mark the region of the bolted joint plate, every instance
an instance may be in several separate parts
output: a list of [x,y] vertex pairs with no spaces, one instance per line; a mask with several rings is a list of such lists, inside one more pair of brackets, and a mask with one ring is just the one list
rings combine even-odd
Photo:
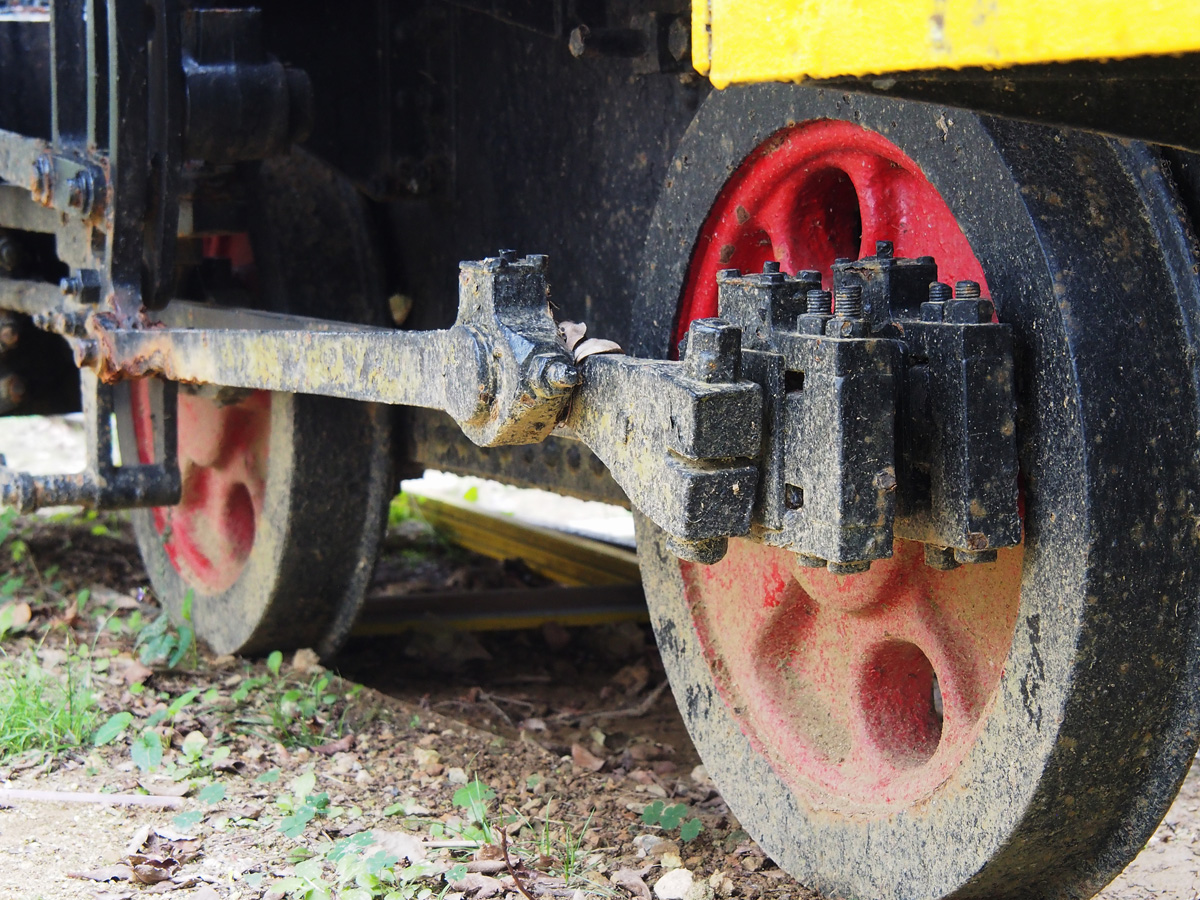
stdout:
[[904,322],[905,335],[911,354],[901,416],[902,471],[896,534],[901,537],[969,552],[981,552],[1018,543],[1021,538],[1018,494],[1012,336],[1009,326],[987,322],[973,321]]
[[469,329],[489,355],[489,384],[461,386],[485,400],[469,418],[458,420],[465,434],[479,446],[537,443],[549,435],[564,412],[580,376],[571,356],[558,340],[558,329],[549,307],[546,256],[529,256],[519,260],[507,253],[499,257],[460,263],[459,311],[455,329]]
[[786,385],[782,400],[783,485],[783,515],[780,529],[761,533],[764,542],[838,563],[888,558],[892,552],[892,531],[895,513],[895,402],[898,349],[893,341],[874,338],[837,338],[782,333],[777,340],[787,371],[804,374]]
[[589,356],[581,365],[582,382],[565,424],[594,451],[640,511],[675,538],[687,543],[747,534],[759,476],[756,461],[761,448],[761,388],[751,382],[708,383],[689,378],[680,364],[612,355]]

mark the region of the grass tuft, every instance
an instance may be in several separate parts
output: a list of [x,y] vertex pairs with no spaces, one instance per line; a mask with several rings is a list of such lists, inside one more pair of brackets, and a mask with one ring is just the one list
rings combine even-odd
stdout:
[[97,715],[94,697],[85,665],[73,657],[64,662],[62,675],[44,670],[32,655],[15,658],[4,655],[0,657],[0,762],[30,750],[45,750],[53,755],[88,742],[96,723]]

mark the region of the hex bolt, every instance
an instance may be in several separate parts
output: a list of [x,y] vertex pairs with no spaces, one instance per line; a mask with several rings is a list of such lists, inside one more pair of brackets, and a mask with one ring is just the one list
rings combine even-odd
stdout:
[[780,263],[776,261],[768,261],[763,263],[763,268],[761,276],[761,281],[766,283],[775,284],[781,283],[785,280],[785,276],[780,267]]
[[546,399],[562,396],[575,388],[580,382],[580,374],[577,368],[557,355],[546,353],[535,356],[530,364],[528,380],[535,393]]
[[517,254],[515,250],[511,249],[500,249],[498,252],[498,258],[502,259],[504,262],[509,263],[515,262],[517,258]]
[[[928,298],[930,302],[945,302],[950,300],[952,295],[950,286],[942,282],[932,282],[929,286],[929,294]],[[978,296],[978,287],[976,284],[977,294]],[[960,282],[961,285],[966,282]]]
[[580,373],[575,367],[561,360],[557,360],[549,364],[544,371],[544,382],[551,387],[565,391],[571,390],[580,383]]
[[72,275],[61,279],[59,285],[61,293],[67,296],[75,296],[81,293],[84,286],[81,277],[77,275]]
[[973,299],[977,299],[981,297],[981,288],[978,282],[967,280],[961,280],[956,283],[955,288],[955,298],[968,300]]
[[826,315],[830,314],[831,310],[832,294],[828,291],[818,289],[808,290],[806,297],[806,312],[810,314],[822,314]]
[[741,329],[719,318],[694,319],[689,329],[683,369],[688,377],[704,383],[726,383],[739,381],[741,374]]
[[82,215],[88,215],[93,207],[95,196],[95,180],[92,172],[85,167],[68,180],[68,205],[79,210]]
[[718,283],[729,280],[741,277],[741,270],[734,268],[720,269],[716,276]]
[[875,256],[882,259],[892,259],[894,256],[894,244],[890,241],[876,241],[875,248]]
[[852,319],[862,319],[864,312],[861,284],[850,284],[836,288],[834,299],[834,308],[836,316]]

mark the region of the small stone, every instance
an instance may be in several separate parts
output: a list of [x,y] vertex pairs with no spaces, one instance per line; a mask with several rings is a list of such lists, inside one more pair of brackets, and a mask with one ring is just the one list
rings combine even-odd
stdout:
[[452,784],[464,785],[468,783],[469,779],[464,769],[460,767],[451,767],[446,772],[447,780]]
[[665,869],[677,869],[683,866],[682,860],[678,852],[674,851],[663,852],[660,858],[660,864]]
[[653,893],[661,900],[685,900],[689,890],[693,885],[693,875],[691,871],[681,868],[677,868],[669,871],[658,880],[653,887]]
[[319,662],[319,655],[310,648],[301,648],[295,652],[291,662],[291,671],[296,675],[315,674],[325,671]]
[[741,859],[741,865],[744,870],[751,872],[757,872],[763,867],[765,860],[762,856],[748,855]]
[[413,749],[413,757],[418,770],[429,771],[437,766],[440,774],[441,769],[440,764],[440,755],[438,751],[427,749],[422,747],[418,747]]
[[661,842],[662,844],[662,840],[658,835],[650,834],[640,834],[633,838],[633,843],[638,853],[638,858],[645,858],[649,853],[650,848]]

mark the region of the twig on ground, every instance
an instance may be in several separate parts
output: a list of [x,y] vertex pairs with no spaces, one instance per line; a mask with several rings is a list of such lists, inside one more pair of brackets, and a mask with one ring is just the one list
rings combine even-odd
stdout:
[[0,789],[0,803],[21,800],[49,802],[88,803],[103,805],[117,805],[168,808],[177,808],[183,805],[182,798],[134,794],[120,794],[84,793],[68,791],[10,789]]
[[494,702],[524,707],[530,709],[534,708],[535,704],[529,701],[488,692],[481,691],[480,696]]
[[481,692],[479,696],[479,703],[483,705],[490,710],[501,719],[504,723],[510,727],[514,727],[513,721],[488,695]]
[[647,714],[661,696],[670,683],[664,680],[661,684],[656,687],[636,706],[588,713],[584,712],[578,712],[560,713],[547,718],[551,721],[558,722],[573,720],[598,720],[618,718],[636,718]]
[[507,833],[505,827],[500,827],[501,845],[505,865],[517,888],[526,900],[534,900],[517,874],[511,863],[509,856]]

